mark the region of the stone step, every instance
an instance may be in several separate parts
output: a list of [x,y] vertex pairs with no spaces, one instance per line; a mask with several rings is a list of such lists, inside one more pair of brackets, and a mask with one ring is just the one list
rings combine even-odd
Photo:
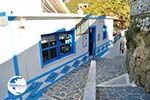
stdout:
[[136,87],[136,85],[135,84],[130,82],[128,73],[126,73],[124,74],[109,80],[97,85],[97,87]]
[[150,100],[150,94],[146,94],[143,89],[144,88],[138,87],[97,87],[96,90],[96,100]]
[[96,62],[97,61],[93,60],[92,59],[89,72],[88,77],[84,91],[83,100],[95,100],[96,98]]
[[[51,97],[56,99],[57,100],[82,100],[86,84],[88,78],[88,74],[90,66],[90,63],[85,64],[81,65],[79,69],[75,70],[52,86],[49,87],[47,92],[46,94]],[[115,60],[115,62],[112,61],[115,59],[99,58],[95,58],[96,60],[96,84],[99,84],[105,81],[109,80],[113,78],[121,75],[126,72],[124,66],[119,63],[121,63],[119,58],[118,56],[119,61]]]

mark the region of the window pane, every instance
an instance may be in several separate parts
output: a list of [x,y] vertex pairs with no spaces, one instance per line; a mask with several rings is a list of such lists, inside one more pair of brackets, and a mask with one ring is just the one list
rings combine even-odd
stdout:
[[59,35],[59,39],[61,44],[64,44],[65,42],[66,35],[67,34],[63,33]]
[[71,34],[67,34],[67,35],[66,39],[65,44],[69,44],[72,43],[72,35]]
[[61,44],[66,44],[71,43],[72,39],[71,41],[72,37],[71,34],[67,33],[63,33],[59,35],[59,39]]
[[49,57],[48,50],[46,50],[42,52],[43,58],[43,62],[45,62],[49,60]]
[[43,36],[42,38],[41,45],[42,43],[42,47],[43,49],[48,47],[48,36]]
[[49,39],[50,43],[50,46],[55,46],[56,44],[56,35],[50,35]]
[[50,59],[57,57],[57,53],[56,48],[52,48],[49,50],[50,54]]
[[60,51],[61,55],[65,54],[71,51],[72,44],[68,44],[64,45],[60,47]]

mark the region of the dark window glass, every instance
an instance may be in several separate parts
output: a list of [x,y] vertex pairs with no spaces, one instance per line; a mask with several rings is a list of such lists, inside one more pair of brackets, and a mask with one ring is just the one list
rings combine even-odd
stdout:
[[68,31],[68,32],[53,34],[43,35],[41,38],[42,50],[43,48],[42,53],[43,61],[44,63],[49,62],[53,60],[55,59],[53,58],[59,58],[63,57],[63,55],[67,53],[67,54],[71,53],[72,49],[72,43],[73,45],[72,40],[72,36],[71,31]]
[[60,47],[60,51],[61,55],[65,54],[70,52],[71,50],[72,45],[71,44],[68,44],[64,45]]
[[61,44],[67,44],[72,42],[72,38],[71,34],[65,33],[59,35],[59,40]]
[[48,50],[46,50],[42,52],[43,60],[43,62],[45,62],[49,60],[49,57]]
[[55,46],[57,44],[56,41],[56,35],[50,35],[49,40],[50,42],[50,46]]
[[63,33],[59,35],[59,40],[61,44],[64,44],[65,43],[65,39],[67,35],[67,32],[66,34],[64,33]]
[[57,57],[57,53],[56,48],[52,48],[49,50],[50,54],[50,59],[52,59],[56,57]]
[[49,47],[48,42],[48,36],[44,36],[43,38],[42,36],[42,42],[41,40],[42,46],[43,50],[44,48],[48,48]]

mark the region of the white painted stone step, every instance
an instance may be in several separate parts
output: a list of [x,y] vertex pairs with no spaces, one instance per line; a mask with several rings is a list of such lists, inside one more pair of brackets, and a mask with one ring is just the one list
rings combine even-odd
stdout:
[[124,74],[119,76],[110,80],[109,80],[97,85],[97,87],[136,87],[136,86],[134,83],[130,83],[129,77],[128,73],[126,73]]
[[96,98],[96,62],[97,61],[93,60],[92,59],[89,72],[88,77],[88,78],[85,88],[84,93],[83,100],[95,100]]

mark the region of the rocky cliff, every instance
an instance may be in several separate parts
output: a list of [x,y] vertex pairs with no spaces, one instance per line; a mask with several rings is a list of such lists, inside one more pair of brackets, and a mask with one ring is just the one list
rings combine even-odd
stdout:
[[126,35],[127,41],[127,49],[128,47],[127,54],[127,61],[128,71],[130,75],[130,79],[136,83],[138,85],[144,87],[145,91],[150,93],[150,0],[132,0],[131,3],[131,23],[128,31]]

